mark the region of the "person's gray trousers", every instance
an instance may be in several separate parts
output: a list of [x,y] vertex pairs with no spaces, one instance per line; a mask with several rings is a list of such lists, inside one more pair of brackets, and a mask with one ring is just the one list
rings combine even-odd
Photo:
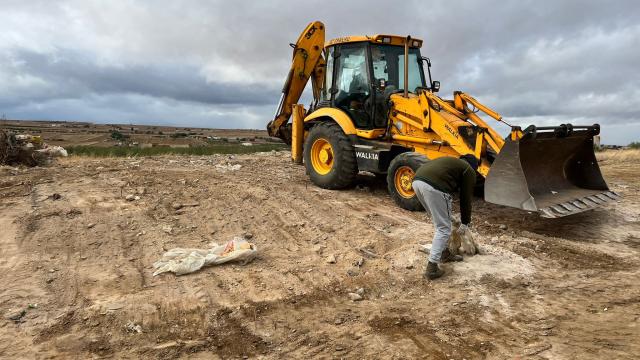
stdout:
[[415,180],[412,185],[418,199],[425,209],[430,212],[432,221],[434,225],[434,236],[428,261],[435,263],[441,263],[441,253],[448,247],[448,241],[452,231],[451,211],[452,207],[452,195],[440,191],[434,188],[429,184],[420,180]]

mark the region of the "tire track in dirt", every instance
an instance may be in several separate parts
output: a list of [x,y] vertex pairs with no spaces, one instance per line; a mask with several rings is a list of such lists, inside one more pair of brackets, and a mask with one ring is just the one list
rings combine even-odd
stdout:
[[15,323],[6,317],[27,310],[25,317],[30,318],[28,304],[42,297],[43,291],[33,280],[33,275],[29,261],[21,250],[17,238],[17,226],[15,222],[21,214],[28,211],[28,207],[15,202],[9,207],[2,207],[0,213],[0,265],[0,273],[11,281],[4,281],[0,289],[0,311],[2,315],[0,337],[0,357],[30,356],[36,356],[35,349],[31,346],[30,331],[29,326],[24,326],[19,321]]

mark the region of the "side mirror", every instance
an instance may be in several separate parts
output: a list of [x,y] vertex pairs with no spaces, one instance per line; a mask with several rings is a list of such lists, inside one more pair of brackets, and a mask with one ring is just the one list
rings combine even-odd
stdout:
[[420,60],[422,62],[426,62],[427,66],[430,67],[431,67],[431,63],[429,58],[425,57],[421,57]]
[[378,85],[379,88],[382,92],[386,87],[386,80],[382,78],[380,80],[379,78]]
[[434,92],[434,93],[439,91],[440,89],[440,82],[438,81],[432,81],[431,91]]

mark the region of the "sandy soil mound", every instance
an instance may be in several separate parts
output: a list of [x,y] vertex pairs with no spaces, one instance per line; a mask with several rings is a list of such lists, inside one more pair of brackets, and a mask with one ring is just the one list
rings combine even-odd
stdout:
[[[291,164],[286,153],[267,153],[242,156],[166,157],[135,159],[68,158],[49,168],[0,168],[0,270],[4,279],[0,294],[0,358],[110,357],[119,358],[365,358],[498,359],[519,357],[565,359],[633,358],[640,353],[640,259],[640,180],[636,177],[640,160],[604,162],[603,171],[613,189],[625,197],[615,206],[559,219],[548,219],[476,200],[473,225],[483,255],[466,258],[464,262],[445,266],[448,275],[436,282],[425,282],[422,277],[426,260],[418,245],[430,242],[433,230],[424,213],[413,213],[397,208],[386,194],[385,185],[365,175],[351,191],[329,191],[312,186],[302,167]],[[222,243],[236,236],[246,236],[260,248],[258,258],[246,265],[226,264],[179,277],[169,274],[152,277],[153,263],[167,250],[176,247],[206,248],[210,242]]]

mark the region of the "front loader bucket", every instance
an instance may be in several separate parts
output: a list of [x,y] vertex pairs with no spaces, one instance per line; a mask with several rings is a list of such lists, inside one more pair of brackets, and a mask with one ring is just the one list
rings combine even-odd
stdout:
[[529,211],[539,212],[541,216],[551,218],[560,217],[592,209],[610,201],[618,199],[619,195],[609,190],[601,174],[593,149],[593,136],[599,132],[599,126],[574,128],[564,125],[557,128],[528,128],[521,140],[512,141],[508,138],[491,167],[485,182],[485,200],[492,203],[514,207]]

